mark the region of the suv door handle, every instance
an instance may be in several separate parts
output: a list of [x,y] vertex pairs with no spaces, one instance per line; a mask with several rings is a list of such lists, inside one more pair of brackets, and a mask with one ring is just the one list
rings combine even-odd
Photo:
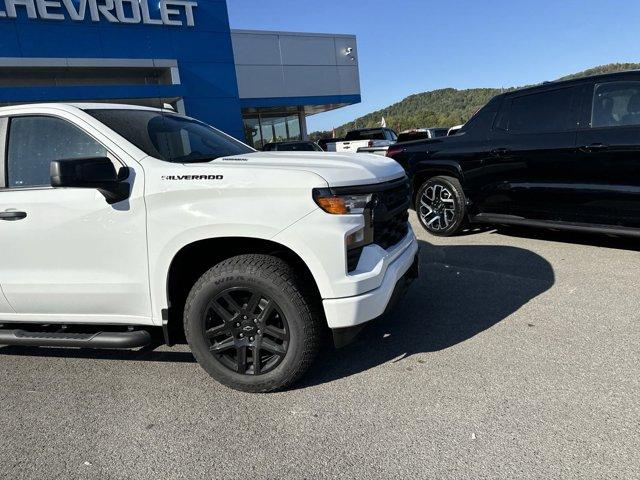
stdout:
[[503,156],[509,153],[510,151],[509,149],[505,148],[498,148],[491,150],[491,154],[498,157]]
[[600,151],[605,150],[609,148],[609,146],[601,143],[596,143],[589,145],[580,147],[579,150],[585,153],[591,153]]
[[27,213],[22,211],[3,211],[5,212],[0,212],[0,220],[9,221],[14,221],[21,220],[27,217]]

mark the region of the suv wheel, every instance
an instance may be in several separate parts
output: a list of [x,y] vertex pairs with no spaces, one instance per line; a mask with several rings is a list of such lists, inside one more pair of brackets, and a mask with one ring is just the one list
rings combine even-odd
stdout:
[[430,233],[437,236],[450,236],[459,232],[463,227],[466,216],[466,199],[459,181],[452,177],[438,176],[429,179],[421,186],[416,197],[416,210],[420,223]]
[[297,286],[292,268],[279,258],[266,255],[242,255],[224,261],[207,271],[192,288],[185,305],[184,324],[187,340],[198,363],[217,381],[234,389],[250,392],[267,392],[287,387],[297,380],[308,368],[318,351],[321,337],[320,316],[314,312],[310,301]]

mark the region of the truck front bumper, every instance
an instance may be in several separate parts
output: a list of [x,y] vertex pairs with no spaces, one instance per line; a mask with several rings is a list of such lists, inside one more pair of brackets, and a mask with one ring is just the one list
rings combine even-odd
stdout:
[[360,295],[350,297],[322,300],[328,325],[332,329],[344,329],[358,326],[379,317],[394,306],[395,302],[418,275],[419,271],[419,249],[417,241],[414,236],[412,241],[409,245],[387,268],[380,287]]

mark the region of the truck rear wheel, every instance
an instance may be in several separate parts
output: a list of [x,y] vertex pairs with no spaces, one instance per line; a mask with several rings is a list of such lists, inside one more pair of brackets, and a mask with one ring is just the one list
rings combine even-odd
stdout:
[[311,299],[303,294],[296,282],[294,270],[280,258],[266,255],[241,255],[224,261],[207,271],[194,285],[187,299],[184,314],[184,326],[187,340],[197,361],[214,379],[231,388],[248,392],[267,392],[285,388],[297,380],[308,368],[317,354],[321,338],[320,316],[314,310]]
[[452,236],[460,232],[464,228],[466,217],[466,199],[460,183],[456,178],[445,176],[436,176],[425,181],[418,190],[415,201],[415,209],[419,220],[424,229],[433,235],[445,237]]

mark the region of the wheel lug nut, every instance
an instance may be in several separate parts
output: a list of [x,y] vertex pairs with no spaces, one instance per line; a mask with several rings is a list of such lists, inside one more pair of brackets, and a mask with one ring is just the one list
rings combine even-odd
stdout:
[[244,318],[242,319],[247,320],[248,317],[246,315],[242,317]]
[[254,337],[250,337],[249,341],[250,340],[252,343],[254,341]]
[[236,327],[240,327],[241,324],[240,323],[236,323],[235,325]]
[[244,334],[242,333],[240,333],[239,337],[242,338],[244,337]]
[[258,319],[254,319],[253,321],[256,325],[258,323]]
[[258,330],[257,333],[259,335],[263,334],[262,333],[261,330]]

